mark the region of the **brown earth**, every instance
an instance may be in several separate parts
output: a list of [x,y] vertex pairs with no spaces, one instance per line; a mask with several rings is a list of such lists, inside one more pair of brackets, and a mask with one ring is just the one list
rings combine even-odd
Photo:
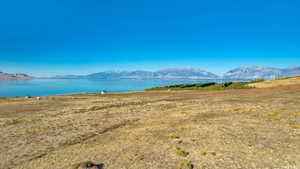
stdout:
[[87,94],[45,97],[41,100],[29,99],[0,99],[0,169],[68,169],[81,162],[90,161],[104,165],[104,169],[174,169],[178,168],[213,169],[249,169],[300,168],[300,84],[274,88],[218,91],[178,91],[114,93],[103,95]]

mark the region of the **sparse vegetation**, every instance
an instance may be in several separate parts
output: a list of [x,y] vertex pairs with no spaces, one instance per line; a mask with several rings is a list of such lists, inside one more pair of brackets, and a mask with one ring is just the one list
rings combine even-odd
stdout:
[[179,139],[180,137],[178,135],[174,134],[170,134],[169,137],[172,139]]
[[1,98],[0,96],[0,103],[2,101],[6,101],[8,99],[4,98]]
[[295,112],[292,114],[296,117],[300,115],[300,112]]
[[73,112],[76,113],[83,113],[89,111],[85,109],[79,109]]
[[186,157],[189,155],[189,152],[188,152],[184,150],[179,149],[177,150],[176,151],[176,155]]
[[249,143],[247,144],[246,145],[246,146],[251,147],[254,145],[250,143]]
[[199,152],[199,155],[206,156],[207,154],[207,152]]
[[279,121],[283,119],[280,117],[275,117],[274,116],[273,120]]
[[183,141],[181,140],[176,140],[176,143],[179,144],[183,143]]
[[36,127],[29,127],[31,128],[27,128],[26,131],[27,134],[33,134],[37,133],[41,131],[41,129]]
[[232,110],[236,112],[242,112],[240,113],[248,112],[252,110],[251,108],[233,108]]
[[292,77],[278,78],[272,80],[268,80],[254,83],[249,83],[248,85],[253,87],[260,88],[265,88],[281,86],[294,85],[300,84],[300,76],[296,76]]
[[266,81],[264,80],[266,79],[258,78],[260,79],[255,79],[249,82],[249,84],[254,83],[258,83]]
[[291,128],[296,129],[300,129],[300,125],[291,125]]
[[89,111],[95,111],[100,110],[106,108],[104,107],[105,108],[98,106],[94,106],[90,108],[89,107]]
[[235,89],[249,89],[254,88],[246,85],[250,83],[248,82],[227,82],[218,84],[213,82],[210,83],[203,83],[185,84],[181,84],[171,85],[167,86],[157,87],[146,89],[146,91],[166,90],[218,90]]
[[170,89],[174,90],[185,89],[189,89],[204,88],[215,85],[217,84],[214,82],[210,83],[202,83],[186,84],[177,84],[166,86],[153,88],[147,89],[145,90],[165,90]]
[[275,111],[271,113],[268,114],[268,116],[276,116],[283,112],[283,110],[279,110]]
[[211,152],[211,155],[216,156],[218,154],[215,152]]
[[185,161],[181,162],[177,162],[176,165],[177,169],[193,169],[194,167],[194,166],[191,161]]
[[296,77],[299,77],[297,76],[292,77],[294,76],[290,77],[277,77],[272,80],[284,80]]

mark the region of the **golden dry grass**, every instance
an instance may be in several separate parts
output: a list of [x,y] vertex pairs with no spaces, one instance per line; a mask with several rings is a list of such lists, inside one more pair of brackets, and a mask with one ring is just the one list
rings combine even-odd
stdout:
[[0,98],[0,102],[3,102],[9,100],[5,98]]
[[300,84],[300,76],[295,76],[295,77],[279,79],[269,80],[262,82],[257,83],[249,84],[249,86],[257,88],[261,88],[276,87],[280,86],[295,85]]
[[101,96],[94,94],[85,94],[48,97],[42,100],[28,99],[0,102],[0,169],[70,169],[76,164],[87,161],[104,164],[104,169],[171,169],[182,168],[233,169],[237,168],[250,169],[264,168],[265,169],[293,167],[300,165],[300,114],[300,85],[293,85],[284,87],[244,90],[216,91],[178,91],[114,93]]

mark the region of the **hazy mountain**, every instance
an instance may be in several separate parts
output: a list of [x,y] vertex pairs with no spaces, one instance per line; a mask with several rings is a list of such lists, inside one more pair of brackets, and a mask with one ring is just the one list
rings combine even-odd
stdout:
[[300,67],[297,67],[293,68],[281,69],[281,76],[284,77],[293,76],[300,75]]
[[97,73],[86,75],[75,75],[55,76],[51,78],[59,79],[74,79],[83,78],[106,79],[164,79],[216,79],[220,78],[229,79],[258,79],[256,78],[272,79],[278,77],[286,77],[291,76],[300,75],[300,67],[283,69],[268,67],[264,67],[254,66],[252,67],[241,67],[231,70],[225,74],[221,77],[217,75],[200,69],[190,68],[172,68],[162,69],[154,72],[148,71],[139,70],[135,71],[105,71]]
[[137,70],[139,71],[109,71],[92,74],[91,74],[86,77],[91,78],[95,78],[110,79],[114,78],[127,79],[148,79],[152,78],[165,79],[185,79],[183,78],[190,79],[207,79],[218,78],[218,76],[212,73],[204,71],[204,70],[189,68],[171,68],[167,69],[163,69],[155,72],[145,71]]
[[219,78],[219,76],[215,74],[199,69],[191,68],[169,68],[165,69],[162,69],[155,72],[154,73],[154,74],[156,78],[169,79],[185,79],[183,78],[192,79],[214,79]]
[[49,77],[42,77],[40,78],[45,78],[48,79],[46,78],[55,79],[75,79],[84,78],[87,76],[79,75],[55,75],[57,76]]
[[265,67],[254,66],[252,67],[241,67],[231,70],[223,75],[223,78],[226,79],[255,79],[259,78],[270,79],[281,77],[287,77],[291,76],[300,75],[300,67],[295,68],[291,68],[281,69],[277,68]]
[[27,80],[32,79],[32,77],[26,74],[19,73],[15,74],[11,74],[2,72],[0,72],[0,79],[1,81],[8,80]]
[[153,72],[143,71],[137,70],[139,71],[106,71],[92,74],[85,76],[88,78],[92,78],[109,79],[140,79],[153,78]]
[[138,70],[136,71],[105,71],[97,73],[95,73],[84,76],[69,75],[63,76],[56,76],[52,78],[62,78],[66,79],[71,78],[88,78],[109,79],[154,79],[152,78],[161,79],[213,79],[218,78],[218,76],[214,74],[200,69],[188,68],[167,68],[169,69],[164,69],[153,72],[149,71]]

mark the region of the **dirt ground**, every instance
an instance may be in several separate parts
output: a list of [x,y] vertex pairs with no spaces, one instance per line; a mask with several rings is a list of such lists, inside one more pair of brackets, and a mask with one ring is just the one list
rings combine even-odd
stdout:
[[104,165],[104,169],[196,169],[300,169],[300,85],[292,85],[274,88],[217,91],[176,91],[115,93],[103,95],[87,94],[45,97],[41,100],[31,99],[0,100],[0,169],[71,169],[76,163],[91,161]]

